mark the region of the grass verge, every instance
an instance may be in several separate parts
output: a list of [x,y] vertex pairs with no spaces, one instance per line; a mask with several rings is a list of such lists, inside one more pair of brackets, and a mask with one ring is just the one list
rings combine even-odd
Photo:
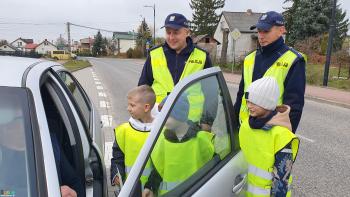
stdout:
[[72,72],[88,67],[92,66],[88,60],[71,60],[67,61],[67,62],[62,65],[71,72]]

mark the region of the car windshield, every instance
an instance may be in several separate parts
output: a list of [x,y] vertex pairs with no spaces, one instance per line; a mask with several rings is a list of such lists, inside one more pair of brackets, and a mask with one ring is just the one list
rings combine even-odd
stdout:
[[32,133],[29,115],[27,96],[26,90],[22,88],[18,88],[0,87],[0,164],[0,196],[32,196],[34,191],[30,188],[35,188],[35,170],[32,169],[34,165],[34,161],[32,137]]

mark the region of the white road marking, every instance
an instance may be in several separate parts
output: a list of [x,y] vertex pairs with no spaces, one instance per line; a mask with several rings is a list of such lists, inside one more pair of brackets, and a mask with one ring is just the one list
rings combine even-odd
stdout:
[[103,90],[104,88],[101,86],[100,86],[95,87],[99,90]]
[[100,107],[103,108],[110,108],[110,106],[109,102],[105,101],[100,101]]
[[315,140],[308,138],[298,134],[296,134],[298,137],[302,139],[310,142],[313,143],[315,142]]
[[97,81],[95,81],[96,86],[97,85],[101,85],[101,82]]
[[111,127],[112,125],[112,116],[110,115],[101,115],[101,120],[104,128],[105,127]]
[[98,92],[98,96],[101,97],[107,97],[106,93],[102,92]]

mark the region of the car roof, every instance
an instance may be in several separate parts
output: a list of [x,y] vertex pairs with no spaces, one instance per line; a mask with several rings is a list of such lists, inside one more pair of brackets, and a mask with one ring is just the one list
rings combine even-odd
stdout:
[[26,58],[22,57],[4,56],[0,56],[0,86],[19,87],[21,87],[22,84],[22,80],[23,76],[28,68],[35,65],[40,63],[41,62],[49,62],[46,60],[42,59]]

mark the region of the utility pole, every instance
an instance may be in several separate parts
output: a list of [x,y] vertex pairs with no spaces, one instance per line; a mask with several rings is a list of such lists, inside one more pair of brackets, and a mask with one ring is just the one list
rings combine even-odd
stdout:
[[71,40],[70,37],[71,39],[70,34],[70,22],[67,22],[67,28],[68,42],[68,52],[71,52]]
[[330,25],[328,42],[327,51],[326,60],[324,70],[323,86],[327,86],[328,82],[329,71],[329,67],[331,59],[331,54],[333,46],[333,40],[334,34],[333,36],[335,29],[335,16],[337,0],[333,0],[332,12],[331,21]]
[[154,26],[153,24],[154,28],[153,27],[154,30],[153,35],[154,33],[153,38],[153,45],[155,45],[155,4],[152,6],[146,5],[143,7],[149,7],[153,9],[154,21]]

